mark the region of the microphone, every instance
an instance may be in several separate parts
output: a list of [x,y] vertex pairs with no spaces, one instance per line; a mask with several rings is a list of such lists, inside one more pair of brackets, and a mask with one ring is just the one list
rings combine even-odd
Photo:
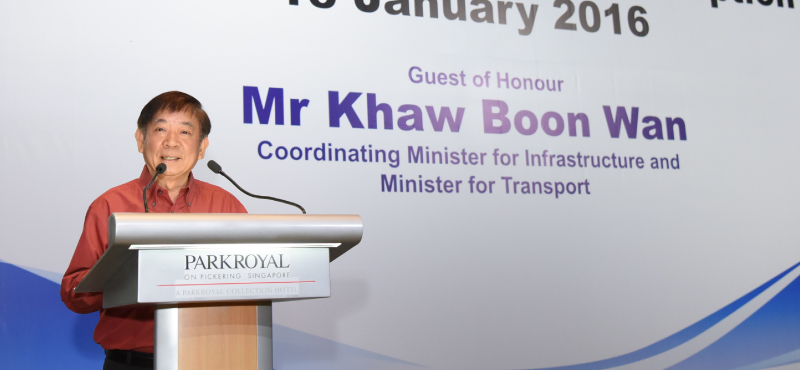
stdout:
[[264,199],[279,202],[286,204],[291,205],[300,209],[303,214],[307,214],[304,208],[298,204],[288,201],[277,198],[267,196],[263,196],[257,195],[250,193],[242,188],[231,178],[224,172],[219,164],[213,160],[211,160],[206,164],[210,170],[216,174],[220,174],[230,181],[234,185],[242,192],[249,196],[260,199]]
[[148,184],[143,190],[143,200],[145,211],[145,213],[149,213],[149,210],[147,202],[147,191],[149,188],[160,174],[162,174],[166,171],[167,167],[164,163],[160,163],[156,168],[156,172]]

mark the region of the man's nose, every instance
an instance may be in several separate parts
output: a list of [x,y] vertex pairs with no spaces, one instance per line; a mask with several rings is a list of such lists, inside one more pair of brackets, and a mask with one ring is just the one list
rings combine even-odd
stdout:
[[179,144],[178,135],[178,131],[176,130],[169,130],[165,138],[164,143],[165,146],[177,147]]

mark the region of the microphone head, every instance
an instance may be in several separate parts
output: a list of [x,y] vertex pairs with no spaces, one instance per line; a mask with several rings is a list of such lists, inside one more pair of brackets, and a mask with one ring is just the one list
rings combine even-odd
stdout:
[[160,163],[156,168],[156,174],[162,174],[166,171],[167,167],[164,163]]
[[221,166],[216,162],[213,160],[209,160],[207,164],[208,168],[213,172],[216,174],[219,174],[222,170]]

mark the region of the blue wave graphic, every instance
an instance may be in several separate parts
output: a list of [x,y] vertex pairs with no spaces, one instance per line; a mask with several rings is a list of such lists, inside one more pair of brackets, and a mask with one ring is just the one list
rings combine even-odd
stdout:
[[78,315],[68,310],[60,300],[60,285],[10,264],[0,262],[0,357],[4,369],[45,369],[49,368],[68,369],[101,369],[104,355],[100,346],[93,342],[92,335],[98,319],[98,314]]
[[[721,321],[753,299],[800,265],[797,263],[762,285],[742,297],[694,324],[668,337],[641,349],[630,353],[607,359],[587,363],[554,367],[534,369],[535,370],[598,370],[630,364],[658,355],[674,348],[696,337]],[[699,369],[728,369],[722,367],[718,367],[714,360],[705,357],[698,360],[705,365],[698,367],[675,368],[670,370]],[[800,311],[796,310],[793,318],[796,322],[800,318]],[[780,320],[767,314],[766,318],[776,321]],[[800,332],[794,331],[795,337],[800,341]],[[787,287],[781,294],[790,288]],[[779,297],[776,296],[770,303]],[[792,285],[798,282],[798,278]],[[798,302],[800,302],[800,296],[798,296]]]
[[[669,368],[669,370],[720,369],[733,369],[768,360],[790,353],[800,349],[800,276],[792,282],[768,302],[739,325],[715,342],[689,358]],[[799,362],[796,356],[791,361],[783,364]]]
[[[92,333],[97,321],[97,314],[79,315],[67,310],[60,300],[58,284],[11,264],[0,262],[0,354],[4,368],[23,369],[57,368],[64,369],[102,368],[103,350],[92,341]],[[722,370],[757,370],[800,362],[800,276],[749,317],[718,340],[668,370],[717,369]],[[336,369],[380,368],[385,369],[419,369],[419,365],[350,346],[285,327],[275,325],[275,364],[278,369],[315,369],[321,367]],[[799,266],[798,263],[735,301],[703,319],[668,337],[636,351],[616,357],[588,363],[536,369],[541,370],[583,370],[604,369],[634,363],[668,351],[698,336],[736,311]]]

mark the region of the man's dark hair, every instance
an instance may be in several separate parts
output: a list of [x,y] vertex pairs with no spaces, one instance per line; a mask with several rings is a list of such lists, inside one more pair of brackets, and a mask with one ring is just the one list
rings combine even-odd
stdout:
[[153,120],[155,115],[162,111],[170,113],[185,111],[190,113],[200,123],[200,141],[209,135],[211,128],[211,124],[207,114],[202,108],[202,104],[195,98],[185,93],[177,91],[169,91],[161,94],[155,97],[143,107],[137,122],[139,130],[146,136],[147,132],[147,127]]

